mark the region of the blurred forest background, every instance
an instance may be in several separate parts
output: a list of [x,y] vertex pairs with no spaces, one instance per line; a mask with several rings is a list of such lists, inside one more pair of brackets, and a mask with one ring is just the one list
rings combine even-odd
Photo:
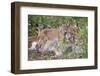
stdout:
[[[38,33],[37,31],[37,27],[46,28],[56,28],[63,24],[68,24],[72,25],[74,24],[78,25],[79,29],[78,35],[77,35],[79,39],[78,42],[78,46],[77,50],[79,51],[72,51],[74,52],[68,51],[71,49],[69,48],[65,48],[68,50],[64,51],[62,58],[61,56],[61,59],[70,59],[83,58],[87,58],[88,56],[88,44],[87,46],[88,42],[88,18],[86,17],[79,17],[63,16],[50,16],[42,15],[44,16],[40,15],[28,15],[28,37],[37,37]],[[38,59],[37,56],[38,56],[35,51],[29,51],[28,54],[28,60],[34,60]],[[52,53],[49,53],[47,52],[42,59],[47,59],[45,60],[51,59]]]

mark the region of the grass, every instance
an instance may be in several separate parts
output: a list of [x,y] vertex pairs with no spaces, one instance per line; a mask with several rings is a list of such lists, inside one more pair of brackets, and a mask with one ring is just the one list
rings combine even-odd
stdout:
[[76,59],[87,58],[88,57],[87,52],[88,51],[84,50],[71,51],[68,49],[66,49],[63,53],[62,51],[62,55],[60,57],[56,57],[55,59],[54,54],[54,52],[47,51],[43,53],[38,52],[34,51],[29,51],[28,54],[28,59],[29,61],[38,60],[47,60],[60,59]]

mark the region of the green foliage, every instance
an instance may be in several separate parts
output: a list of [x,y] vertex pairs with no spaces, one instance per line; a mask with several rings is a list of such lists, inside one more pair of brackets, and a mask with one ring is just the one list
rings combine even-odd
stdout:
[[[49,16],[35,15],[28,15],[28,26],[29,32],[28,30],[28,35],[31,36],[33,35],[34,36],[36,32],[33,31],[35,30],[36,31],[37,24],[41,26],[42,24],[43,27],[47,27],[52,28],[50,27],[55,28],[56,28],[62,24],[79,24],[77,25],[81,28],[85,28],[83,27],[87,26],[87,18],[85,17],[78,17],[64,16]],[[85,31],[85,30],[84,29],[84,31]],[[34,33],[33,34],[33,32],[34,32]]]
[[[37,36],[38,34],[37,26],[38,27],[40,27],[41,26],[45,28],[56,28],[62,25],[63,24],[70,24],[75,25],[73,24],[77,25],[79,29],[78,33],[77,37],[78,35],[79,41],[78,39],[77,44],[80,49],[78,49],[78,51],[83,50],[81,53],[78,53],[74,52],[76,53],[71,52],[71,48],[69,47],[65,47],[65,44],[70,44],[70,41],[66,41],[65,43],[63,36],[59,42],[61,45],[64,51],[63,52],[63,57],[61,57],[61,58],[65,57],[63,58],[79,58],[83,57],[81,58],[86,58],[88,57],[87,52],[88,44],[87,46],[88,42],[88,18],[86,17],[80,17],[64,16],[54,16],[38,15],[28,15],[28,36]],[[53,58],[49,58],[54,54],[52,53],[48,53],[48,52],[44,55],[44,59],[51,59]],[[33,58],[37,56],[34,55],[36,55],[35,53],[31,53],[29,54],[33,54],[34,57],[32,58],[35,59]]]
[[81,38],[86,38],[87,36],[87,29],[85,27],[81,29],[80,30],[79,34]]

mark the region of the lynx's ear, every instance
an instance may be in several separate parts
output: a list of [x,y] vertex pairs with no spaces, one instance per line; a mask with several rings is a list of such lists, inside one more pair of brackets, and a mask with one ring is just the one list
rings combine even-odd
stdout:
[[76,26],[77,24],[77,28],[79,26],[77,22]]

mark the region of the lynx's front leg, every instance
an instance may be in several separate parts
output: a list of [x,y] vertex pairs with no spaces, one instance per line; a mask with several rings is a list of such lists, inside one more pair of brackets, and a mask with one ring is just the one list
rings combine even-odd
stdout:
[[57,58],[61,56],[62,54],[61,50],[60,52],[59,50],[57,45],[56,45],[53,51],[55,55],[54,54],[54,58]]

